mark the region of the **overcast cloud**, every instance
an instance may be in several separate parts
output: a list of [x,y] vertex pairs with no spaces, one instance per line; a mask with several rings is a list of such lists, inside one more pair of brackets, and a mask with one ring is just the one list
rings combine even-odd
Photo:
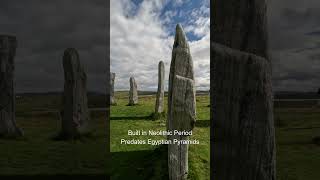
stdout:
[[[36,92],[59,91],[63,90],[63,78],[62,57],[64,49],[71,47],[78,49],[81,61],[85,66],[88,76],[88,90],[105,92],[106,86],[106,42],[107,0],[57,0],[53,1],[33,0],[2,0],[0,8],[0,34],[11,34],[17,36],[18,44],[16,59],[16,88],[18,92]],[[111,0],[111,70],[116,73],[116,90],[129,89],[129,77],[134,76],[141,90],[157,90],[157,66],[159,61],[164,60],[166,67],[166,79],[168,79],[168,72],[170,64],[174,32],[174,28],[177,23],[181,23],[189,39],[191,51],[194,62],[197,89],[209,89],[209,40],[210,36],[209,29],[210,20],[209,15],[209,0],[198,1],[186,0],[182,1],[156,0],[151,1],[147,0]],[[308,91],[316,91],[320,83],[320,0],[268,0],[269,32],[271,52],[273,62],[274,90]]]
[[191,53],[194,63],[195,77],[197,89],[209,89],[210,83],[210,76],[209,72],[210,68],[210,34],[209,1],[199,1],[195,4],[194,1],[177,1],[155,0],[151,1],[147,0],[141,1],[111,0],[111,67],[111,71],[116,73],[115,90],[125,90],[129,89],[129,80],[130,76],[134,76],[137,82],[139,90],[157,90],[158,69],[158,64],[161,59],[165,64],[165,78],[167,83],[171,58],[171,54],[174,37],[175,24],[181,23],[188,37]]
[[280,91],[311,91],[316,92],[320,85],[320,28],[320,0],[269,0],[268,14],[269,18],[269,30],[270,44],[273,61],[274,89]]
[[18,42],[18,46],[15,60],[16,64],[16,68],[15,72],[16,78],[16,90],[19,92],[38,92],[59,91],[63,90],[63,74],[62,57],[63,53],[66,48],[73,47],[77,49],[80,55],[80,61],[84,64],[88,77],[88,90],[95,91],[105,92],[106,88],[106,44],[107,1],[103,0],[56,0],[52,1],[34,0],[1,0],[0,13],[0,34],[7,34],[16,35]]

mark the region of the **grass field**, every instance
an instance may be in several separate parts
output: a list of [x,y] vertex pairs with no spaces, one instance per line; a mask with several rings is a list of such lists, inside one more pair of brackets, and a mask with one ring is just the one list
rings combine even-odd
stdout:
[[[104,112],[91,112],[91,123],[95,132],[89,137],[83,138],[79,140],[69,141],[55,141],[51,139],[60,131],[60,121],[57,113],[49,109],[59,109],[61,100],[60,96],[41,96],[23,97],[17,99],[17,109],[16,116],[18,126],[22,128],[24,132],[24,137],[16,139],[0,139],[0,176],[7,175],[54,175],[58,174],[63,175],[98,174],[102,175],[106,173],[107,158],[106,147],[106,116]],[[95,101],[101,98],[91,98],[91,106],[101,105],[101,102]]]
[[[25,136],[18,139],[0,139],[0,175],[19,175],[88,174],[106,174],[108,164],[113,179],[165,179],[167,175],[167,153],[166,146],[134,145],[119,145],[121,138],[128,138],[127,129],[138,129],[142,130],[151,129],[165,129],[164,120],[152,121],[151,115],[154,110],[155,95],[139,97],[140,104],[136,106],[125,106],[128,102],[127,93],[122,92],[116,94],[118,105],[111,108],[111,160],[108,160],[106,149],[106,129],[105,112],[91,111],[92,123],[95,130],[92,136],[74,141],[54,141],[50,139],[60,131],[60,122],[56,113],[51,109],[60,109],[60,96],[52,95],[28,96],[17,99],[17,124],[23,129]],[[311,107],[310,103],[292,102],[281,104],[275,108],[277,160],[277,174],[278,180],[320,180],[320,146],[313,143],[312,139],[320,134],[320,108]],[[209,124],[209,101],[208,96],[197,96],[197,110],[198,120],[192,138],[200,140],[200,145],[190,145],[189,154],[189,167],[190,179],[209,179],[210,157]],[[105,97],[99,96],[89,97],[89,107],[105,107]],[[157,136],[147,137],[134,137],[137,138],[165,138]]]
[[[166,130],[165,119],[153,121],[150,115],[154,112],[155,100],[155,96],[153,95],[139,97],[139,105],[135,106],[126,106],[128,102],[128,97],[126,92],[117,92],[116,97],[118,105],[111,107],[111,119],[110,123],[111,145],[111,157],[112,161],[111,172],[111,179],[160,179],[158,180],[167,179],[167,145],[153,146],[147,144],[143,145],[128,145],[120,144],[121,138],[128,139],[166,139],[162,136],[140,136],[136,137],[128,136],[128,130]],[[208,96],[197,96],[197,121],[196,126],[190,139],[196,139],[200,141],[200,145],[189,145],[189,173],[190,179],[195,179],[203,180],[210,179],[210,146],[209,148],[210,138],[209,122],[210,116],[209,100]]]
[[309,106],[305,106],[302,108],[279,108],[275,109],[275,120],[278,124],[278,127],[276,129],[276,134],[277,162],[277,174],[278,180],[316,180],[320,179],[320,173],[319,169],[320,165],[320,146],[313,143],[312,139],[317,136],[320,136],[320,108],[313,108]]

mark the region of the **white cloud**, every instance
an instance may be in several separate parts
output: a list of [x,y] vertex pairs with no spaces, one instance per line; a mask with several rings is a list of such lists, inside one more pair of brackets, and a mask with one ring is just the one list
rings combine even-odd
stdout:
[[190,32],[197,36],[198,37],[202,37],[210,33],[210,20],[209,15],[210,17],[210,11],[209,4],[203,3],[203,5],[198,9],[194,9],[191,13],[190,20],[189,20],[185,29],[186,32]]
[[[129,1],[120,0],[111,0],[111,49],[110,53],[111,57],[111,71],[116,73],[115,90],[122,90],[129,89],[129,80],[130,76],[134,76],[138,84],[138,90],[156,90],[157,86],[157,82],[158,64],[160,60],[165,61],[166,79],[166,85],[168,77],[170,65],[172,48],[174,37],[168,33],[164,22],[168,20],[180,13],[172,11],[167,11],[164,19],[159,18],[162,9],[167,2],[159,0],[155,1],[144,0],[138,7]],[[204,24],[210,22],[209,17],[206,19],[199,18],[199,21],[195,27],[194,32],[201,37],[199,40],[190,42],[190,49],[194,62],[196,85],[199,89],[209,89],[209,68],[210,50],[210,33],[206,28],[202,30]]]

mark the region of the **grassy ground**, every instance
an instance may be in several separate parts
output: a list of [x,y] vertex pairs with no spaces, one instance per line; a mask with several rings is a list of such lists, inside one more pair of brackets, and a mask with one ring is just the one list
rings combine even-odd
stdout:
[[[121,138],[128,139],[165,139],[165,137],[159,136],[140,136],[134,137],[126,135],[128,130],[165,130],[165,119],[153,121],[150,115],[154,112],[155,96],[145,96],[139,97],[139,105],[135,106],[126,106],[128,102],[128,97],[126,92],[119,93],[116,93],[116,97],[118,105],[111,107],[111,122],[110,126],[111,142],[111,159],[112,157],[111,176],[112,179],[167,179],[167,150],[165,145],[157,146],[152,146],[147,144],[143,145],[121,145],[120,142]],[[204,180],[209,179],[210,159],[210,150],[209,145],[210,141],[209,124],[210,115],[209,100],[208,96],[197,96],[197,111],[198,121],[190,139],[198,139],[201,143],[198,145],[189,145],[189,169],[190,179],[199,179]]]
[[303,108],[277,108],[275,111],[275,119],[278,125],[276,129],[277,155],[277,172],[278,180],[316,180],[320,179],[320,173],[319,169],[320,163],[320,146],[313,143],[312,139],[316,136],[320,136],[320,108],[305,107]]
[[[107,165],[110,165],[113,179],[165,179],[167,175],[167,151],[165,146],[135,145],[119,145],[121,137],[128,138],[127,129],[161,129],[165,129],[164,120],[151,121],[150,115],[154,110],[154,96],[148,96],[140,97],[140,105],[131,107],[126,105],[128,101],[126,93],[116,94],[119,106],[113,106],[111,110],[111,144],[112,158],[110,163],[106,154],[105,123],[105,114],[101,112],[91,112],[92,122],[96,130],[91,137],[75,141],[52,141],[51,139],[60,130],[60,123],[56,113],[43,110],[47,109],[58,109],[60,105],[60,96],[42,96],[24,97],[17,99],[17,123],[24,131],[25,137],[14,140],[8,140],[0,139],[0,176],[4,175],[71,174],[106,174]],[[319,166],[320,162],[320,146],[313,143],[312,139],[316,136],[320,136],[320,108],[314,108],[307,103],[303,105],[278,106],[275,110],[277,153],[277,172],[278,180],[318,180],[320,176]],[[197,96],[197,107],[198,121],[192,137],[200,140],[200,145],[190,145],[189,156],[190,179],[209,179],[210,156],[209,135],[209,100],[207,96]],[[103,107],[105,101],[104,97],[89,98],[89,107]],[[153,139],[163,137],[152,136]]]
[[99,112],[91,112],[93,129],[95,130],[91,137],[84,138],[80,140],[68,141],[55,141],[51,139],[60,131],[60,122],[57,113],[48,111],[48,112],[38,109],[58,109],[60,104],[60,96],[35,96],[33,97],[24,97],[17,99],[17,125],[22,128],[25,134],[24,137],[17,139],[0,139],[0,176],[7,175],[31,175],[76,174],[106,174],[107,155],[106,152],[106,135],[105,131],[106,127],[105,113]]

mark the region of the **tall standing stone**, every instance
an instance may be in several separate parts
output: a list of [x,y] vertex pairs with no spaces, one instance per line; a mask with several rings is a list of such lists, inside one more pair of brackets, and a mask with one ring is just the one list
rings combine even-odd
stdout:
[[234,0],[217,0],[212,4],[213,8],[213,31],[211,47],[211,80],[212,84],[211,93],[211,119],[212,139],[211,148],[213,152],[213,175],[214,179],[232,180],[234,179],[257,180],[275,180],[275,145],[273,111],[273,102],[271,76],[271,63],[268,57],[266,2],[265,0],[246,0],[242,1]]
[[214,42],[242,51],[254,54],[268,59],[268,48],[267,15],[266,11],[267,7],[267,0],[216,0],[211,5],[213,8],[213,15],[214,21],[212,21],[213,27],[213,34],[212,38]]
[[138,96],[137,85],[135,80],[134,77],[130,77],[130,84],[129,99],[129,103],[128,105],[132,106],[138,104]]
[[[168,131],[191,131],[195,125],[196,117],[195,84],[194,80],[193,63],[186,37],[179,23],[176,27],[176,31],[172,54],[172,58],[170,68],[168,98],[168,116],[167,127]],[[168,144],[168,160],[169,180],[182,180],[187,179],[188,173],[188,144]],[[189,136],[177,135],[172,135],[167,138],[172,141],[175,139],[180,141],[189,139]]]
[[23,132],[17,127],[15,119],[15,88],[14,71],[15,67],[14,60],[17,44],[16,37],[4,35],[0,35],[0,136],[22,136]]
[[110,72],[110,104],[112,105],[116,105],[116,101],[114,95],[114,85],[115,77],[115,73]]
[[78,53],[74,48],[70,48],[65,50],[63,58],[64,75],[65,79],[64,88],[63,100],[62,123],[62,129],[61,136],[67,138],[74,138],[89,131],[88,125],[89,121],[89,114],[87,100],[87,96],[86,83],[87,79],[86,74],[83,67],[80,62]]
[[164,85],[165,69],[164,62],[162,61],[160,61],[158,67],[158,87],[156,99],[155,112],[156,114],[160,114],[160,113],[164,112]]

